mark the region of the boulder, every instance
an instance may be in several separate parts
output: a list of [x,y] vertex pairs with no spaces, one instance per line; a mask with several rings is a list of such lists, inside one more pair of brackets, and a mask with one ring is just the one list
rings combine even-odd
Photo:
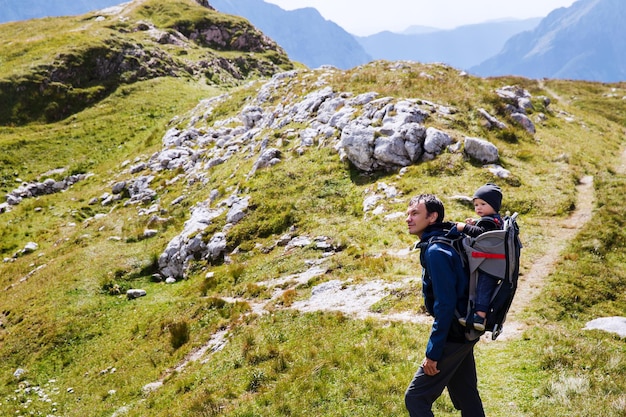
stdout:
[[484,164],[491,164],[496,163],[499,159],[499,153],[497,147],[490,142],[484,139],[471,137],[466,137],[464,141],[464,151],[469,157]]

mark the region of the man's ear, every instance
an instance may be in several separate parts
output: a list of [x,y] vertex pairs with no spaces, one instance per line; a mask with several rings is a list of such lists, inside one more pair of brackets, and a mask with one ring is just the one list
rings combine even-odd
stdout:
[[434,211],[433,211],[427,217],[431,225],[437,222],[438,217],[438,213]]

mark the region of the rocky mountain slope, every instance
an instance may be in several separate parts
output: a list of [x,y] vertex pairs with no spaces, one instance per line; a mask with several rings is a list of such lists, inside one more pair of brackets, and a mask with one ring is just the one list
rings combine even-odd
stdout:
[[[24,22],[8,23],[2,26],[7,41],[1,57],[8,70],[0,80],[0,98],[3,103],[0,113],[0,124],[21,124],[33,121],[53,121],[62,119],[99,101],[121,85],[163,76],[184,77],[204,77],[208,83],[235,84],[253,76],[268,76],[278,71],[293,68],[282,48],[243,19],[225,16],[191,1],[162,4],[163,16],[157,20],[150,18],[154,6],[149,2],[138,1],[77,17],[60,18],[66,28],[60,31],[45,20],[28,21],[29,30],[39,32],[38,38],[22,38]],[[181,19],[176,17],[182,15],[192,18]]]
[[[620,339],[580,331],[582,317],[606,315],[622,308],[621,207],[622,180],[612,167],[621,157],[625,89],[620,85],[517,78],[477,78],[444,64],[374,62],[348,70],[296,68],[275,45],[244,21],[216,13],[192,2],[139,0],[114,11],[66,19],[43,19],[33,39],[31,23],[0,26],[11,33],[11,44],[0,48],[2,59],[13,59],[0,76],[10,86],[29,87],[22,79],[41,82],[28,93],[40,108],[51,108],[67,94],[85,87],[81,73],[104,75],[90,78],[96,91],[111,86],[107,94],[64,115],[54,110],[49,120],[25,105],[15,106],[0,130],[0,188],[7,197],[0,210],[0,415],[209,416],[277,415],[404,416],[402,393],[421,358],[430,320],[421,309],[419,264],[403,220],[408,197],[433,191],[445,201],[447,219],[463,219],[472,214],[467,195],[489,180],[498,183],[505,192],[504,210],[519,211],[524,241],[523,278],[535,277],[532,266],[544,258],[545,246],[561,237],[551,225],[563,223],[578,203],[576,184],[592,174],[599,199],[614,198],[613,204],[597,204],[592,221],[597,220],[560,259],[552,280],[570,268],[583,276],[566,276],[562,288],[548,288],[546,299],[532,304],[529,332],[511,342],[479,346],[481,389],[490,416],[565,414],[554,387],[577,381],[583,365],[602,371],[586,374],[584,395],[568,395],[568,403],[590,415],[619,416],[623,351]],[[102,33],[104,45],[124,43],[125,50],[90,48],[92,35]],[[502,388],[512,377],[525,388],[503,399]],[[52,79],[56,66],[77,76]],[[450,403],[437,404],[438,414],[452,414]],[[116,71],[108,71],[111,57],[123,57]],[[606,405],[598,412],[597,390],[603,390]],[[64,44],[60,27],[70,24]],[[614,389],[604,392],[607,374]],[[204,67],[203,60],[219,63],[218,67]]]

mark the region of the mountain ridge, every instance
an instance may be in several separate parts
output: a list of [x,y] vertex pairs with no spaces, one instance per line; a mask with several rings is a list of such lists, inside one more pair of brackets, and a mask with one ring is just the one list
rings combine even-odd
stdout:
[[419,34],[399,34],[388,31],[365,37],[357,37],[358,41],[369,54],[377,59],[400,60],[411,60],[421,62],[442,62],[461,69],[467,69],[498,53],[505,44],[505,40],[516,34],[532,29],[539,23],[540,18],[532,19],[503,21],[461,26],[457,28],[448,30],[440,30]]
[[303,63],[309,67],[314,68],[324,65],[332,65],[343,69],[347,69],[367,62],[372,59],[351,35],[334,22],[324,19],[315,8],[303,8],[287,11],[273,4],[258,0],[214,0],[210,3],[220,11],[245,17],[276,41],[285,49],[293,60]]
[[470,71],[479,75],[499,75],[510,74],[536,78],[558,78],[614,82],[626,80],[626,48],[621,40],[626,34],[626,29],[622,23],[626,17],[626,3],[613,0],[579,0],[568,8],[560,8],[550,13],[534,31],[520,34],[510,39],[499,54],[470,69]]

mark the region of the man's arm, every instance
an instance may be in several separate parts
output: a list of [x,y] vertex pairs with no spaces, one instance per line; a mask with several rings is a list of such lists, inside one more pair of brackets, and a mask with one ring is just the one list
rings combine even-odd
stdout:
[[431,283],[434,296],[433,312],[434,319],[429,339],[426,350],[426,358],[435,361],[440,360],[443,353],[443,348],[447,338],[452,321],[456,319],[455,313],[457,300],[456,287],[458,268],[462,268],[458,256],[454,250],[446,245],[435,243],[429,247],[426,259],[427,266],[431,279]]

